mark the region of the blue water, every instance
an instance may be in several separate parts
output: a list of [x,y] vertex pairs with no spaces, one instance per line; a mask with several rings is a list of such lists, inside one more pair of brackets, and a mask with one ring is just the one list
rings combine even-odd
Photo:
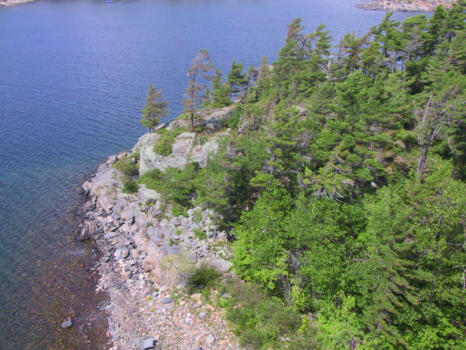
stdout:
[[[75,206],[79,199],[74,190],[106,156],[131,147],[145,130],[137,123],[149,82],[162,89],[170,105],[170,119],[181,111],[181,101],[187,81],[185,73],[198,49],[208,49],[217,68],[227,71],[233,60],[259,65],[263,55],[275,60],[286,33],[286,26],[294,17],[302,17],[307,30],[312,31],[318,24],[325,23],[335,37],[340,38],[348,31],[364,33],[385,15],[381,12],[364,11],[354,7],[356,0],[167,0],[115,1],[111,3],[96,1],[40,1],[11,8],[0,8],[0,349],[70,349],[103,348],[105,325],[96,309],[104,297],[93,294],[94,281],[84,269],[96,258],[92,246],[75,242],[76,219],[66,210]],[[68,332],[59,329],[60,320],[72,314],[76,325]],[[86,328],[87,322],[95,319],[96,323]],[[395,18],[407,17],[398,13]]]

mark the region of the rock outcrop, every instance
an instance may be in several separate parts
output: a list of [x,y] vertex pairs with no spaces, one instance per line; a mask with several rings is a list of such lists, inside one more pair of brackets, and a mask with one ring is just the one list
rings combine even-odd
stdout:
[[[133,147],[133,151],[140,153],[140,163],[139,174],[142,175],[147,172],[156,168],[163,171],[170,167],[175,167],[181,169],[189,162],[198,162],[202,168],[205,166],[209,154],[215,153],[218,148],[218,143],[215,138],[208,140],[202,144],[196,141],[197,135],[193,132],[184,132],[177,136],[173,145],[171,154],[167,156],[160,155],[154,151],[154,146],[160,136],[158,133],[149,133],[141,136],[137,144]],[[199,125],[205,130],[211,133],[219,130],[224,120],[231,116],[233,106],[229,106],[212,111],[209,113],[201,112],[199,120]],[[188,128],[190,123],[185,119],[176,119],[164,127],[170,130],[181,127]]]
[[[140,184],[136,194],[127,194],[122,192],[123,185],[120,179],[122,175],[112,164],[129,154],[124,153],[111,157],[99,167],[95,175],[81,186],[89,201],[83,207],[83,220],[78,239],[91,239],[96,241],[103,255],[98,265],[101,276],[99,288],[108,292],[111,302],[107,308],[109,315],[109,330],[113,339],[113,349],[139,349],[146,339],[157,339],[156,349],[238,349],[220,311],[205,302],[194,299],[182,292],[187,276],[200,264],[208,264],[222,273],[228,273],[232,265],[229,261],[230,253],[225,245],[226,233],[217,231],[212,221],[213,212],[197,207],[187,210],[184,216],[173,216],[166,211],[166,204],[160,194]],[[201,166],[205,165],[208,154],[217,150],[217,142],[215,137],[202,145],[195,144],[196,134],[187,132],[176,137],[172,154],[166,158],[153,153],[153,145],[158,135],[148,134],[142,136],[133,150],[140,152],[140,170],[142,174],[155,168],[163,171],[168,167],[182,167],[191,161],[197,161]]]

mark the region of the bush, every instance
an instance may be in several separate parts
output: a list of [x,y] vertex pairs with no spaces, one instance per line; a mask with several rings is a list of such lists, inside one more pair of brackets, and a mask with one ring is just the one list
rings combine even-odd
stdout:
[[[279,349],[283,348],[292,349],[313,349],[318,347],[314,339],[314,328],[308,324],[307,318],[303,319],[300,315],[278,298],[269,295],[261,290],[259,286],[253,284],[234,281],[227,282],[227,291],[231,296],[231,300],[222,302],[227,311],[227,319],[231,322],[235,334],[239,337],[240,345],[246,348],[259,349]],[[288,338],[286,345],[280,338]],[[302,327],[305,323],[306,327]]]
[[244,111],[242,110],[244,110],[243,106],[239,105],[233,109],[231,116],[223,121],[222,123],[224,127],[233,129],[237,129],[239,125],[240,118]]
[[[144,184],[149,188],[154,190],[162,194],[166,202],[176,204],[184,208],[190,206],[192,198],[195,194],[195,180],[197,173],[199,167],[197,163],[188,164],[182,171],[176,168],[169,168],[162,172],[160,170],[156,169],[144,174],[137,183]],[[182,215],[180,208],[174,208],[176,215]]]
[[132,154],[122,158],[113,164],[113,167],[117,169],[122,172],[125,176],[138,176],[139,174],[139,152],[136,152]]
[[137,183],[133,180],[128,180],[123,183],[123,185],[122,192],[127,193],[133,194],[138,192],[138,187]]
[[176,217],[181,216],[188,217],[187,211],[185,207],[182,206],[177,203],[173,203],[172,206],[171,210],[172,216]]
[[161,129],[158,131],[159,137],[154,145],[154,152],[166,157],[172,153],[172,147],[175,141],[175,138],[182,133],[185,132],[185,128],[180,127],[172,130],[165,129]]
[[188,275],[187,284],[187,290],[190,294],[201,291],[214,285],[215,281],[219,278],[220,274],[215,268],[211,267],[205,263],[202,263],[199,267],[195,269]]

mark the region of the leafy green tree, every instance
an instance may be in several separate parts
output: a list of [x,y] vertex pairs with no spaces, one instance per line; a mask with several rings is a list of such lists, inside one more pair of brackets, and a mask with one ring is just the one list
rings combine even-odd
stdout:
[[235,269],[239,275],[249,281],[256,282],[270,290],[276,290],[280,285],[280,281],[287,276],[288,272],[287,265],[287,254],[283,247],[284,243],[284,219],[291,207],[292,202],[290,197],[284,188],[274,184],[265,190],[254,206],[253,210],[244,213],[241,218],[240,223],[235,229],[234,233],[237,240],[234,244],[234,257]]
[[228,188],[229,183],[226,177],[227,173],[222,167],[219,161],[215,158],[209,157],[205,168],[201,170],[197,180],[196,191],[197,196],[196,201],[199,203],[205,204],[207,208],[213,211],[213,217],[215,225],[215,235],[221,219],[228,209]]
[[152,84],[150,84],[146,99],[146,104],[142,112],[141,120],[141,124],[148,128],[149,132],[153,132],[155,128],[160,122],[160,118],[161,118],[167,115],[167,109],[168,103],[162,99],[162,90],[156,90]]

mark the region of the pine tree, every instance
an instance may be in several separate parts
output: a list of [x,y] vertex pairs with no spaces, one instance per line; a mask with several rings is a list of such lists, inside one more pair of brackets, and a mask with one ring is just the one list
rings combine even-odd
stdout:
[[183,102],[184,108],[184,112],[189,114],[190,121],[192,130],[194,130],[196,117],[198,106],[203,101],[205,86],[201,80],[208,80],[212,79],[211,72],[213,69],[213,65],[210,61],[210,57],[207,50],[200,50],[198,54],[194,59],[190,68],[187,74],[189,79],[188,85]]
[[229,72],[227,80],[227,84],[229,85],[231,92],[233,98],[236,95],[240,92],[247,86],[248,82],[245,76],[242,72],[243,68],[243,66],[241,63],[237,63],[233,61],[230,72]]
[[230,93],[231,95],[231,89],[228,84],[223,82],[223,77],[221,71],[217,69],[212,79],[212,107],[222,107],[227,106],[231,104]]
[[167,115],[167,110],[168,102],[162,100],[162,90],[156,90],[151,83],[146,98],[146,104],[142,112],[141,121],[142,125],[143,125],[149,129],[149,132],[153,132],[155,128],[160,122],[160,118],[161,118]]

